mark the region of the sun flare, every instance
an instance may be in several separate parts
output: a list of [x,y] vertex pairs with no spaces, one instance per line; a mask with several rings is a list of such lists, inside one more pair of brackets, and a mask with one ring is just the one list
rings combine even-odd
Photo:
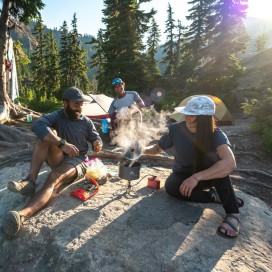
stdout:
[[247,15],[249,17],[261,18],[266,19],[272,18],[271,12],[272,8],[272,1],[270,0],[248,0],[248,4]]

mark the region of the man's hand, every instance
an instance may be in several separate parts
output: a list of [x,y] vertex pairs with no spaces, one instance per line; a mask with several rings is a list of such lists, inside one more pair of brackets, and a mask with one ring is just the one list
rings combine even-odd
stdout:
[[69,155],[69,157],[75,157],[79,155],[79,151],[77,147],[71,144],[66,142],[66,143],[59,148],[65,153]]
[[93,151],[96,153],[98,153],[102,150],[103,144],[101,140],[95,140],[92,145],[93,147]]
[[191,194],[193,189],[197,186],[198,182],[196,178],[194,176],[190,176],[190,177],[184,180],[180,187],[180,192],[183,196],[188,197],[190,197]]

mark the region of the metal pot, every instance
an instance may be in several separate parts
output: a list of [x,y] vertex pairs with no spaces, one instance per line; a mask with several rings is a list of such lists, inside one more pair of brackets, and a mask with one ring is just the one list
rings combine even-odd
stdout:
[[124,161],[120,161],[119,163],[119,167],[118,176],[123,179],[130,180],[134,180],[139,179],[140,175],[140,170],[141,164],[138,162]]
[[143,146],[139,142],[135,140],[130,143],[130,145],[125,148],[124,147],[124,152],[123,156],[128,160],[134,161],[138,159],[142,154],[143,150]]

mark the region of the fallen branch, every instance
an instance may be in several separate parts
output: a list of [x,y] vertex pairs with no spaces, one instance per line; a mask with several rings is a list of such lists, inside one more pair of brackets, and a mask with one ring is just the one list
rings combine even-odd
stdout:
[[247,155],[258,156],[256,157],[260,156],[260,153],[253,152],[243,151],[235,151],[234,149],[234,154],[237,155]]
[[[137,161],[141,163],[150,164],[158,164],[163,166],[164,167],[170,167],[172,166],[174,161],[173,157],[168,157],[160,155],[152,156],[142,155]],[[28,157],[30,161],[31,157],[32,149],[26,149],[28,150],[24,150],[11,154],[7,155],[1,158],[0,159],[0,167],[2,167],[8,163],[20,160],[23,158]],[[93,157],[100,158],[109,159],[112,161],[117,162],[124,158],[121,152],[114,152],[107,150],[105,150],[99,153],[89,152],[88,154],[89,158],[95,158]],[[249,174],[260,174],[267,177],[272,178],[272,175],[268,173],[261,170],[255,169],[241,169],[237,168],[234,172],[237,172]]]
[[19,151],[15,153],[10,154],[2,157],[0,157],[0,168],[1,168],[5,167],[9,165],[14,166],[17,161],[28,160],[28,161],[31,160],[32,149],[26,149]]
[[240,172],[249,174],[251,173],[256,174],[260,174],[270,178],[272,178],[272,175],[268,173],[261,170],[253,169],[238,169],[240,168],[234,170],[236,171],[233,172]]
[[[171,167],[173,164],[174,160],[172,157],[168,157],[161,155],[152,156],[142,155],[137,161],[141,163],[148,164],[159,164],[164,166],[165,167]],[[121,152],[114,152],[107,150],[105,150],[99,153],[90,152],[88,155],[90,158],[94,158],[95,157],[100,158],[111,159],[111,160],[116,162],[121,160],[122,158],[123,160],[123,156]]]
[[[174,161],[173,157],[168,157],[160,155],[152,156],[143,155],[137,160],[141,163],[154,164],[159,164],[165,167],[170,167],[172,166]],[[92,152],[87,155],[91,158],[94,157],[109,159],[110,159],[114,161],[118,161],[122,159],[123,157],[121,152],[115,152],[107,150],[104,150],[103,152],[97,153]],[[234,172],[241,172],[250,174],[251,173],[256,174],[260,174],[270,178],[272,178],[272,175],[268,173],[261,170],[255,169],[241,169],[237,168]]]
[[32,143],[36,138],[34,134],[29,134],[24,132],[17,128],[6,125],[0,124],[0,141],[5,141],[16,144],[17,143]]
[[21,105],[21,108],[25,110],[27,112],[32,112],[33,116],[38,118],[44,115],[45,114],[43,114],[39,112],[37,112],[31,109],[29,109]]

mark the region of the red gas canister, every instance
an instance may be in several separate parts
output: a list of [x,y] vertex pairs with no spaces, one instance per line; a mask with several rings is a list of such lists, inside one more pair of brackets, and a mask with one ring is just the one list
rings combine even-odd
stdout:
[[160,180],[156,177],[158,176],[152,176],[148,178],[148,182],[147,186],[150,188],[155,189],[160,189]]

